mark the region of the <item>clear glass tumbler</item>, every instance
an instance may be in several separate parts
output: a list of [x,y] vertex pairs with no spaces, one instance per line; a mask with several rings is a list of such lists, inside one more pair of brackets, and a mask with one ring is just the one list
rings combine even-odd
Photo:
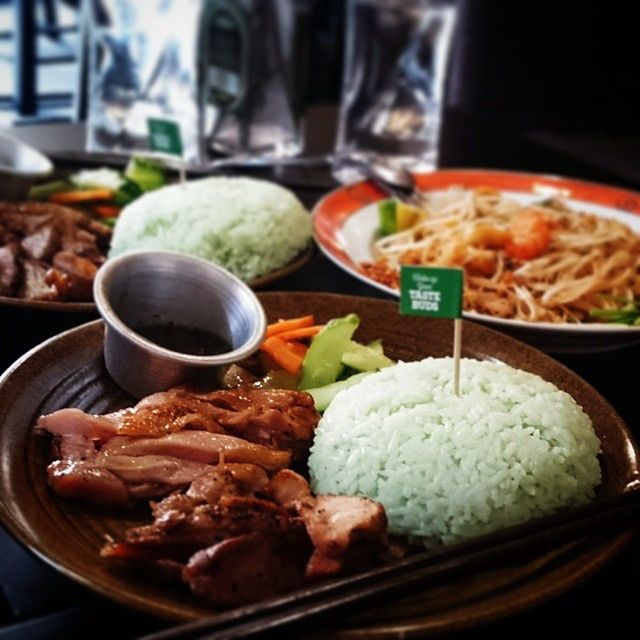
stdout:
[[213,152],[256,163],[297,155],[303,147],[302,91],[304,48],[300,45],[305,26],[305,5],[293,0],[206,0],[203,24],[204,67],[202,71],[205,115],[205,134]]
[[352,161],[384,161],[387,165],[401,167],[416,171],[430,171],[437,166],[440,125],[446,72],[457,12],[453,3],[440,0],[347,0],[346,45],[342,93],[333,167],[335,177],[347,183],[358,177]]

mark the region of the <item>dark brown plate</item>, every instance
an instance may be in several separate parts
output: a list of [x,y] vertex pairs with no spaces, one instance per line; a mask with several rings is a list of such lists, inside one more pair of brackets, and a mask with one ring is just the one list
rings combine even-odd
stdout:
[[[0,378],[0,518],[13,535],[43,559],[68,576],[107,597],[140,610],[173,620],[189,620],[212,612],[184,590],[129,572],[116,570],[98,555],[107,536],[118,536],[124,528],[149,517],[143,509],[138,513],[102,511],[87,505],[58,499],[47,486],[45,468],[49,460],[49,438],[35,435],[31,427],[39,415],[67,405],[98,413],[119,408],[131,402],[106,375],[102,360],[103,326],[99,320],[61,334],[28,353]],[[343,623],[335,635],[346,638],[416,636],[429,632],[459,629],[512,614],[560,594],[596,571],[626,545],[631,533],[624,532],[604,538],[594,536],[518,562],[486,571],[387,605]],[[465,321],[463,355],[482,359],[493,358],[538,374],[570,393],[590,416],[602,441],[603,495],[618,493],[640,476],[635,445],[621,418],[593,388],[559,363],[532,348],[482,326]],[[357,337],[364,342],[381,337],[391,358],[413,360],[429,355],[443,356],[451,353],[452,327],[450,321],[399,316],[395,302],[326,294],[268,293],[259,295],[270,319],[314,312],[320,321],[351,312],[359,313],[362,321]]]
[[[0,306],[14,307],[25,309],[71,313],[91,313],[97,310],[94,302],[69,302],[45,300],[27,300],[10,296],[0,296]],[[251,280],[247,284],[253,289],[259,289],[279,280],[301,269],[309,260],[313,252],[313,247],[309,246],[303,252],[298,254],[293,260],[282,267]]]
[[310,245],[305,249],[292,260],[284,266],[246,282],[252,289],[259,289],[279,280],[301,269],[309,260],[313,253],[313,245]]
[[[33,310],[75,313],[89,313],[98,311],[94,302],[77,302],[55,301],[28,300],[16,297],[0,296],[0,306],[14,307]],[[251,288],[259,289],[289,275],[302,268],[309,260],[313,252],[314,247],[310,246],[286,265],[247,282]]]
[[[93,301],[80,302],[66,301],[27,300],[19,297],[0,295],[0,307],[11,307],[43,312],[88,313],[97,312],[97,307]],[[266,286],[299,270],[308,262],[313,253],[314,245],[310,239],[310,244],[288,263],[279,268],[246,282],[252,289],[259,289]],[[90,207],[72,207],[92,218]],[[54,178],[68,179],[68,171],[58,171]],[[120,158],[116,164],[121,165]],[[113,164],[112,161],[106,164]],[[92,159],[87,157],[87,161]],[[95,158],[91,161],[95,163]]]

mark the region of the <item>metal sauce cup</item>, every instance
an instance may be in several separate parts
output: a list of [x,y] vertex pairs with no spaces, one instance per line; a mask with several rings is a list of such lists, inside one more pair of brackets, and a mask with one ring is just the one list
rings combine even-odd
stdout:
[[[104,356],[107,370],[116,383],[133,396],[139,398],[184,383],[195,382],[216,385],[227,365],[247,357],[258,349],[266,330],[266,317],[260,302],[248,286],[224,269],[206,260],[175,252],[146,250],[132,252],[110,259],[99,269],[94,282],[94,298],[105,323]],[[150,324],[170,324],[212,333],[226,340],[231,346],[231,351],[217,355],[205,356],[185,354],[165,348],[143,337],[134,329]]]

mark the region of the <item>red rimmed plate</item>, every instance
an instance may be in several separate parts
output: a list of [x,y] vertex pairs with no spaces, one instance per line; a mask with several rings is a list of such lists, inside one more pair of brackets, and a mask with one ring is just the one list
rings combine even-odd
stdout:
[[[487,186],[500,190],[508,197],[526,202],[554,196],[563,198],[573,208],[620,220],[640,234],[640,193],[594,183],[560,177],[500,171],[471,170],[446,170],[414,175],[418,186],[422,190],[443,190],[453,186],[472,188]],[[398,292],[364,275],[359,269],[359,263],[373,260],[371,249],[378,226],[376,202],[388,196],[371,182],[361,182],[336,189],[318,202],[313,211],[314,238],[324,254],[346,272],[376,288],[396,296]],[[605,351],[628,346],[640,342],[640,327],[597,323],[583,324],[564,324],[538,323],[497,318],[474,312],[465,312],[465,317],[490,324],[544,350],[559,353],[576,353]]]

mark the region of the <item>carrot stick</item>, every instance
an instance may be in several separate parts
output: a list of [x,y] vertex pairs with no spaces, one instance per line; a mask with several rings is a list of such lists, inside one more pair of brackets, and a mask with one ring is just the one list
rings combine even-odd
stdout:
[[49,197],[49,201],[60,204],[69,204],[99,200],[112,200],[114,195],[112,190],[100,188],[97,189],[65,191],[54,193]]
[[92,207],[100,216],[109,218],[110,217],[116,217],[121,213],[121,208],[116,206],[102,205],[97,206]]
[[267,330],[267,338],[284,332],[311,326],[315,324],[315,319],[313,315],[309,315],[296,318],[281,320],[275,323],[268,325]]
[[304,355],[300,353],[296,353],[297,347],[291,348],[291,343],[287,343],[276,336],[268,338],[263,342],[260,348],[271,356],[280,367],[291,373],[297,373],[300,369],[304,359]]
[[309,346],[298,342],[290,341],[285,343],[292,352],[304,359],[308,350]]
[[325,325],[313,325],[313,326],[296,329],[289,331],[285,331],[277,334],[279,338],[286,341],[302,339],[303,338],[313,337],[323,329]]

